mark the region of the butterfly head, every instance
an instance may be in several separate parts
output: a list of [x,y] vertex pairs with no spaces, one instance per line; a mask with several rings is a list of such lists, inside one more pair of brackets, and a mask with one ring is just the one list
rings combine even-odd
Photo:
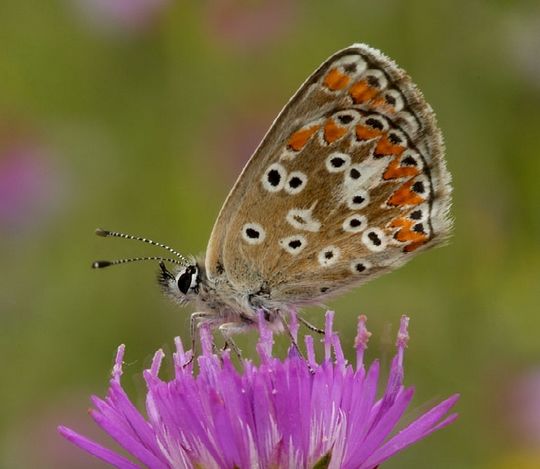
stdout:
[[[194,260],[189,260],[172,248],[162,243],[156,242],[146,238],[108,230],[100,229],[96,229],[96,235],[103,237],[115,237],[139,241],[165,249],[174,255],[174,258],[166,258],[158,256],[135,257],[131,258],[119,259],[111,261],[95,261],[92,265],[93,268],[102,268],[110,266],[134,262],[152,260],[158,261],[160,269],[158,273],[158,281],[165,293],[179,303],[183,304],[195,299],[199,292],[199,287],[201,280],[200,268]],[[173,272],[167,269],[165,262],[169,262],[175,266]]]
[[198,265],[194,262],[176,269],[176,272],[170,272],[163,261],[159,262],[160,269],[158,276],[158,281],[164,292],[169,296],[179,303],[184,304],[193,300],[199,295],[199,288],[201,280]]

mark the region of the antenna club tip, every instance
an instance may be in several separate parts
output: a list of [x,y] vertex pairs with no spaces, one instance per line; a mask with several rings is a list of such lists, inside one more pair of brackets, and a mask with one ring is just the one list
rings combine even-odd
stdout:
[[94,269],[98,269],[106,267],[111,265],[113,264],[109,261],[94,261],[92,264],[92,268]]
[[98,236],[103,237],[107,237],[110,233],[109,231],[101,228],[97,228],[95,231],[95,234]]

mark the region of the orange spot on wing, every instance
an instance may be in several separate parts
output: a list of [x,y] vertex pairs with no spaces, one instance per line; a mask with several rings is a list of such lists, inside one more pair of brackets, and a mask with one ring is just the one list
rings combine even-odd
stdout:
[[413,166],[405,166],[403,167],[399,165],[400,155],[397,155],[390,163],[384,173],[382,177],[386,180],[392,179],[396,179],[408,177],[413,177],[419,174],[418,168]]
[[422,197],[411,189],[414,181],[410,180],[401,185],[390,197],[387,202],[388,205],[395,206],[406,206],[404,205],[412,206],[417,205],[423,202],[424,200]]
[[341,90],[347,86],[350,80],[349,76],[340,72],[337,68],[332,68],[325,77],[323,82],[326,87],[333,91]]
[[386,107],[388,106],[384,98],[382,97],[378,97],[372,101],[372,105],[375,107]]
[[409,242],[409,244],[403,248],[405,252],[411,252],[427,242],[428,241],[428,237],[426,233],[418,232],[412,229],[415,223],[414,221],[407,218],[396,218],[391,222],[390,227],[393,228],[399,228],[393,237],[400,242]]
[[331,143],[343,137],[347,132],[347,127],[338,126],[333,119],[328,119],[324,127],[324,138],[326,142]]
[[386,101],[384,97],[383,97],[379,94],[380,95],[371,100],[370,105],[374,108],[380,112],[390,114],[394,114],[396,113],[396,109]]
[[382,135],[382,132],[379,130],[374,128],[361,125],[357,125],[356,128],[356,135],[358,140],[369,140],[375,138],[376,138]]
[[404,251],[407,252],[411,252],[415,250],[427,242],[427,237],[425,240],[411,243],[404,247]]
[[378,141],[376,146],[374,154],[376,156],[397,155],[401,155],[404,151],[406,147],[392,143],[388,138],[386,134]]
[[415,223],[414,221],[407,218],[396,218],[391,222],[390,227],[399,229],[394,236],[397,240],[401,242],[414,241],[418,241],[423,239],[427,237],[426,233],[418,232],[414,231],[412,228]]
[[362,80],[353,84],[350,89],[349,92],[355,103],[356,104],[363,102],[369,101],[379,93],[378,88],[370,87],[366,80]]
[[318,131],[320,127],[318,124],[314,126],[302,129],[293,133],[289,139],[287,146],[291,149],[295,151],[300,151],[307,143],[314,133]]

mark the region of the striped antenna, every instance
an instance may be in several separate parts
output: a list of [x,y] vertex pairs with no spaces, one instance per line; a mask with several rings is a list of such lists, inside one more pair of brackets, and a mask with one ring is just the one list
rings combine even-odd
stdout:
[[183,266],[186,265],[176,259],[165,258],[153,256],[147,257],[141,257],[120,259],[109,261],[104,260],[96,261],[92,262],[92,268],[99,269],[111,266],[116,265],[134,262],[150,260],[167,261],[179,265]]
[[[124,233],[106,230],[99,228],[97,228],[95,232],[97,236],[104,237],[116,237],[120,238],[140,241],[149,244],[163,248],[170,252],[176,256],[182,261],[181,265],[188,264],[188,260],[174,249],[162,243],[157,242],[143,237],[126,234]],[[178,264],[180,262],[173,262]]]

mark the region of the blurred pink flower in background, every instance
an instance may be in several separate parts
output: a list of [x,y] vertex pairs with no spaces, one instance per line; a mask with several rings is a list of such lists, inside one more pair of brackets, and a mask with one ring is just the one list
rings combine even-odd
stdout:
[[508,58],[513,64],[515,69],[524,79],[530,85],[540,91],[540,56],[538,52],[540,48],[540,6],[535,9],[527,8],[510,15],[507,20],[507,39],[505,43]]
[[155,23],[165,7],[170,3],[169,0],[76,0],[77,6],[86,21],[97,30],[101,30],[105,32],[140,32],[150,27]]
[[0,139],[0,234],[6,233],[10,234],[33,228],[49,217],[57,208],[62,188],[59,175],[55,169],[46,149],[30,137],[20,136],[14,137],[12,134]]
[[[272,113],[256,112],[245,113],[226,109],[215,114],[220,117],[210,126],[216,129],[216,136],[206,143],[211,147],[205,153],[213,156],[212,164],[220,166],[221,170],[216,174],[227,174],[233,182],[258,146],[273,119]],[[227,116],[226,120],[223,116]]]
[[507,392],[505,407],[508,411],[507,418],[515,436],[515,440],[521,446],[526,446],[540,452],[540,368],[536,368],[518,376],[511,380],[512,385]]
[[106,439],[81,410],[81,406],[85,405],[87,401],[87,393],[78,389],[71,389],[62,399],[29,405],[27,411],[19,413],[16,425],[11,425],[9,431],[0,446],[0,468],[54,468],[98,469],[103,468],[103,463],[87,456],[75,448],[65,444],[51,429],[56,426],[59,416],[65,421],[76,426],[96,440],[105,443]]
[[285,0],[277,0],[270,2],[240,2],[233,0],[215,0],[206,4],[206,20],[203,24],[207,25],[209,37],[214,37],[217,43],[236,49],[251,49],[264,46],[279,39],[291,30],[295,22],[297,7],[296,3]]

